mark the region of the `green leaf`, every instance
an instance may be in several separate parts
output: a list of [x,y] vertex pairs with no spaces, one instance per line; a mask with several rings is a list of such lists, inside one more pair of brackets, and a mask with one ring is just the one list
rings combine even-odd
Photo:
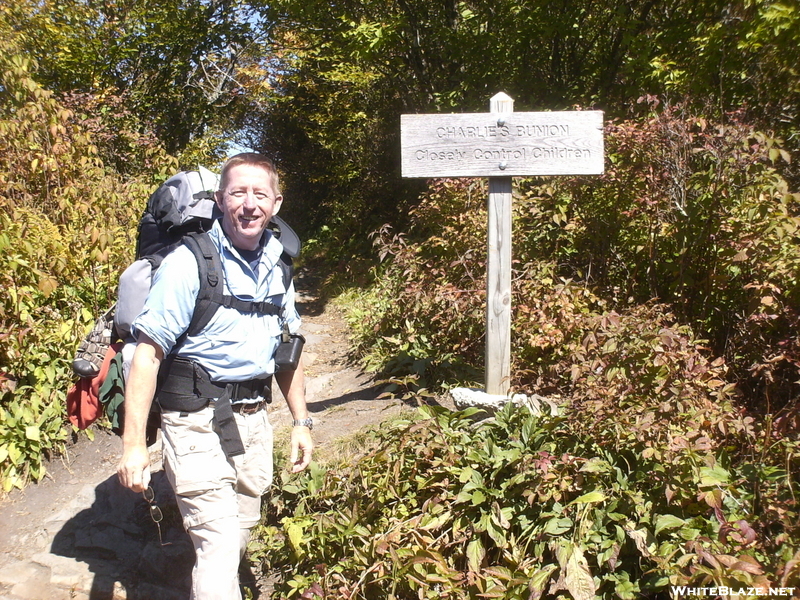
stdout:
[[480,572],[482,563],[486,555],[486,551],[480,539],[477,538],[470,541],[467,547],[466,554],[467,556],[469,569],[474,572]]
[[25,434],[27,439],[34,441],[40,441],[40,431],[38,427],[34,426],[28,426],[25,430]]
[[713,487],[724,486],[728,484],[730,475],[728,471],[718,466],[713,467],[704,467],[700,469],[700,483],[701,487]]
[[462,484],[468,482],[471,478],[473,473],[473,469],[469,467],[465,467],[459,475],[459,480]]
[[660,515],[656,521],[655,532],[656,536],[665,529],[672,529],[681,527],[687,523],[683,520],[673,515]]
[[678,532],[682,539],[689,541],[697,539],[702,533],[700,529],[689,527],[685,527]]
[[611,465],[607,461],[597,457],[594,457],[586,462],[581,468],[579,472],[592,473],[605,473],[611,471]]
[[477,490],[472,493],[471,497],[473,506],[477,506],[484,503],[487,499],[485,494],[481,490]]
[[22,453],[18,447],[14,444],[10,444],[7,449],[8,455],[13,465],[19,465],[22,457]]
[[602,502],[606,499],[604,494],[602,492],[595,490],[595,491],[585,494],[577,498],[568,504],[570,505],[575,504],[586,504]]
[[538,600],[541,598],[545,588],[551,577],[552,573],[558,569],[557,565],[550,564],[536,571],[531,577],[529,584],[529,589],[530,593],[529,600]]
[[557,518],[557,517],[549,520],[545,526],[544,532],[548,534],[558,536],[570,530],[573,526],[572,520],[568,518]]

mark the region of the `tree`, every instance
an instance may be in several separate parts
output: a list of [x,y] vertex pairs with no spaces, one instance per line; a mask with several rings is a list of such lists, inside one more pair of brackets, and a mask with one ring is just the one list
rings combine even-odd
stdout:
[[[125,109],[134,115],[142,127],[149,127],[172,153],[179,150],[211,128],[228,131],[236,129],[244,108],[243,89],[236,77],[237,70],[250,63],[261,60],[263,8],[259,3],[245,0],[168,0],[161,2],[146,0],[108,0],[102,3],[89,0],[26,0],[7,11],[13,26],[22,33],[23,46],[40,63],[36,75],[42,85],[56,92],[92,94],[100,103],[108,95],[123,99]],[[101,110],[118,110],[115,106],[101,106]]]
[[629,101],[642,93],[643,80],[664,87],[651,79],[653,58],[672,53],[698,24],[711,27],[723,7],[719,0],[701,2],[633,0],[623,3],[606,0],[559,0],[555,2],[418,0],[320,2],[316,1],[278,0],[269,6],[269,36],[276,49],[276,62],[269,74],[272,85],[265,93],[252,95],[261,109],[252,113],[249,125],[254,145],[275,152],[286,173],[291,194],[315,224],[338,222],[350,215],[359,226],[378,226],[381,219],[401,220],[419,188],[399,179],[399,114],[406,112],[485,111],[489,97],[502,89],[516,99],[518,110],[565,109],[577,104],[602,108],[612,115],[626,110]]

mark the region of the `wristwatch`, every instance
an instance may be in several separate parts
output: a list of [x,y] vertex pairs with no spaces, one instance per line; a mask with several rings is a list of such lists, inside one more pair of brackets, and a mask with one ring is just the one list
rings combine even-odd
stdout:
[[310,431],[311,430],[313,429],[313,422],[311,417],[305,419],[299,420],[293,420],[292,425],[295,427],[301,426],[308,427]]

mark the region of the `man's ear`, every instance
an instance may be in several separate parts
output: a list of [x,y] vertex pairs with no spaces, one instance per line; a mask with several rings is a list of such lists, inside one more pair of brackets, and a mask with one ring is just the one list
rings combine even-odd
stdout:
[[277,215],[282,205],[283,200],[283,196],[281,195],[277,195],[275,199],[274,204],[272,215]]
[[224,195],[222,190],[217,190],[214,194],[214,198],[218,208],[223,211],[223,195]]

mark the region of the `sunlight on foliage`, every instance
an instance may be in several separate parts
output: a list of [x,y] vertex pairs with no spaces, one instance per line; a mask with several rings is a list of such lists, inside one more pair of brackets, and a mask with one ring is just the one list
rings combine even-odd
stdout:
[[5,291],[0,306],[0,412],[0,482],[4,491],[44,477],[44,459],[58,453],[67,435],[64,423],[65,394],[73,382],[71,362],[74,349],[101,309],[109,307],[115,294],[118,274],[131,259],[140,208],[153,184],[175,165],[157,146],[147,151],[154,170],[126,180],[105,169],[93,140],[82,124],[83,115],[63,106],[53,94],[38,85],[30,73],[36,64],[19,51],[11,35],[0,42],[0,270],[0,286]]
[[[583,413],[568,412],[559,416],[509,405],[489,420],[472,409],[461,414],[424,406],[416,418],[383,426],[375,435],[373,450],[353,464],[330,465],[300,476],[288,476],[271,500],[265,524],[259,530],[256,554],[268,571],[281,573],[280,598],[364,598],[540,598],[567,592],[571,598],[633,598],[666,591],[669,585],[777,586],[774,574],[794,556],[791,544],[777,542],[755,524],[753,477],[766,475],[754,461],[731,466],[728,451],[685,443],[668,462],[644,452],[642,446],[617,450],[605,440],[615,435],[604,418],[587,434],[576,433],[572,423]],[[787,494],[786,473],[761,480],[770,493]],[[744,442],[750,434],[742,431],[736,437]],[[675,496],[676,483],[686,494]]]

